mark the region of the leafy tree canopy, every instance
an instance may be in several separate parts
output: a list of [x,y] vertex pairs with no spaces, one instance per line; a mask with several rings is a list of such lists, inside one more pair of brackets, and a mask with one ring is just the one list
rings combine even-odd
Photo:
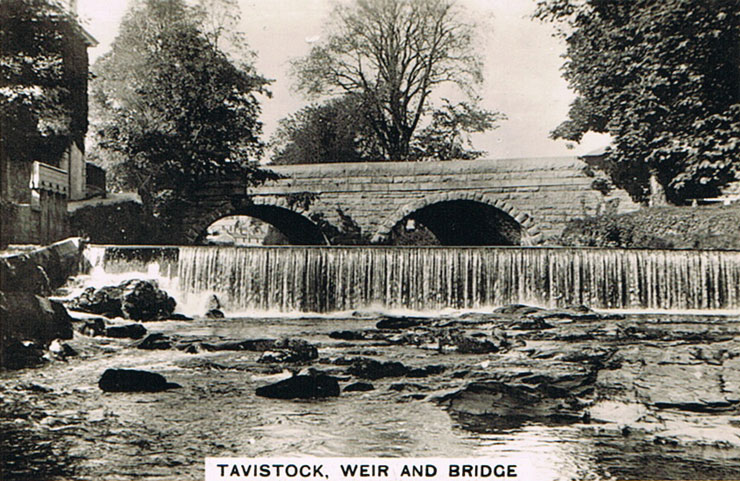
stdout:
[[84,89],[87,71],[84,67],[78,73],[65,66],[65,55],[72,50],[70,46],[71,42],[78,42],[84,51],[83,41],[76,19],[57,3],[51,0],[1,0],[0,8],[0,126],[3,154],[16,161],[42,160],[54,164],[73,139],[81,142],[87,128],[87,106],[76,102],[76,90]]
[[462,12],[452,0],[357,0],[350,4],[341,4],[334,9],[325,40],[314,45],[307,56],[293,62],[293,73],[297,80],[297,88],[310,96],[349,94],[362,105],[363,122],[373,133],[383,157],[390,160],[405,160],[413,158],[412,139],[429,107],[429,101],[434,89],[443,84],[455,84],[468,95],[482,80],[480,60],[474,49],[476,28],[474,24],[465,20]]
[[111,51],[95,62],[92,89],[96,138],[99,156],[114,167],[114,176],[124,188],[136,189],[156,212],[176,214],[188,191],[199,186],[205,180],[214,176],[234,175],[245,176],[247,180],[259,181],[267,175],[252,162],[259,158],[264,147],[260,139],[262,125],[258,119],[260,107],[255,94],[264,94],[269,81],[256,73],[248,62],[233,62],[217,45],[224,32],[214,33],[212,23],[206,28],[204,10],[191,8],[182,0],[143,0],[136,2],[124,18]]
[[274,152],[271,159],[274,164],[302,164],[336,162],[355,162],[374,161],[382,158],[382,148],[377,141],[371,126],[365,119],[370,114],[357,96],[346,95],[331,99],[323,103],[310,105],[282,120],[272,140]]
[[655,187],[662,187],[668,200],[677,203],[686,198],[712,196],[740,170],[740,0],[543,0],[538,2],[537,18],[561,22],[561,33],[568,47],[563,74],[578,95],[571,107],[568,119],[553,131],[553,137],[579,141],[585,132],[591,131],[612,134],[614,146],[607,158],[608,171],[615,184],[628,190],[634,199],[644,201],[651,195],[651,177]]
[[[305,107],[282,121],[272,140],[274,152],[271,161],[276,164],[298,164],[344,162],[371,162],[384,160],[383,144],[378,140],[370,120],[374,112],[357,96],[348,94]],[[452,103],[444,98],[441,106],[427,109],[429,121],[425,127],[419,128],[411,140],[406,160],[435,160],[476,159],[485,153],[473,148],[469,134],[492,130],[498,127],[497,122],[506,117],[502,114],[481,109],[471,102]]]
[[422,160],[433,160],[474,159],[479,157],[486,152],[473,149],[470,133],[480,133],[498,128],[497,122],[506,118],[503,114],[478,108],[475,104],[467,102],[452,104],[448,99],[443,99],[442,105],[432,110],[430,123],[418,132],[412,140],[411,151],[411,158]]

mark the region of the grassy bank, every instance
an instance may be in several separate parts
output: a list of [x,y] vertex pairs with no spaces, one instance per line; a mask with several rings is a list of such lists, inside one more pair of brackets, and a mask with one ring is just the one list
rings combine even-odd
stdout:
[[740,203],[731,206],[667,207],[644,208],[632,213],[575,219],[569,222],[558,241],[561,245],[570,246],[618,247],[629,248],[685,248],[708,249],[740,249]]

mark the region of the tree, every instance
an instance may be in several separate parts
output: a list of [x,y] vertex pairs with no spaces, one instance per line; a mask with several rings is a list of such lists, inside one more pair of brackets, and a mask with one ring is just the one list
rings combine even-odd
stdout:
[[339,162],[356,162],[375,161],[382,158],[382,148],[377,141],[374,132],[366,119],[369,114],[357,96],[346,95],[318,104],[309,105],[281,121],[272,141],[274,151],[271,161],[276,164],[301,164]]
[[[378,139],[369,120],[373,112],[357,97],[350,94],[330,99],[323,103],[310,105],[281,121],[272,141],[274,151],[271,161],[276,164],[297,164],[343,162],[367,162],[383,160],[383,146]],[[408,160],[435,160],[476,159],[485,153],[474,149],[469,134],[495,129],[498,121],[505,118],[504,114],[481,109],[469,102],[452,103],[444,98],[442,106],[428,108],[430,122],[414,134],[409,147]]]
[[[17,163],[39,160],[55,165],[72,141],[82,145],[87,127],[87,103],[85,97],[86,65],[76,69],[68,52],[84,51],[86,47],[76,19],[53,0],[3,0],[0,5],[0,139],[3,163],[7,160]],[[75,51],[74,42],[81,44]],[[27,177],[22,181],[27,185]]]
[[498,128],[497,122],[506,118],[502,113],[480,109],[473,104],[466,102],[452,104],[448,99],[443,99],[443,105],[433,110],[431,115],[432,121],[428,126],[420,130],[418,134],[413,138],[411,148],[411,156],[418,159],[431,160],[475,159],[483,155],[483,151],[474,150],[469,134],[480,133]]
[[615,184],[626,189],[638,201],[652,200],[663,191],[669,201],[679,203],[686,198],[716,195],[719,188],[735,177],[740,169],[740,0],[628,0],[617,2],[598,0],[546,0],[538,2],[537,18],[565,23],[561,33],[567,46],[564,76],[578,96],[571,106],[568,119],[553,131],[553,137],[579,141],[587,131],[611,133],[615,145],[607,157],[607,170]]
[[263,180],[266,175],[251,161],[259,158],[264,147],[259,138],[262,126],[258,119],[260,107],[255,94],[265,93],[268,81],[247,64],[235,65],[204,32],[200,16],[181,0],[141,0],[126,15],[110,52],[99,59],[94,66],[92,88],[97,146],[101,155],[110,163],[122,187],[136,189],[153,212],[174,223],[191,191],[198,188],[206,180],[213,177],[238,176],[253,181]]
[[462,18],[462,13],[452,0],[356,0],[352,5],[339,5],[334,9],[327,39],[313,46],[307,57],[294,61],[293,67],[298,89],[309,95],[351,94],[359,98],[371,113],[365,118],[375,134],[386,158],[393,160],[409,159],[412,138],[426,111],[433,89],[445,83],[455,84],[467,93],[482,80],[480,60],[474,51],[475,26]]

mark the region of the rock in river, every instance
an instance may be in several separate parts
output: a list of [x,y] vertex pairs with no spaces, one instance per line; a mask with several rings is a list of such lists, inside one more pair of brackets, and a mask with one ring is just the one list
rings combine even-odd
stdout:
[[225,316],[222,310],[222,306],[217,296],[213,294],[209,299],[206,306],[206,310],[205,317],[209,319],[223,319]]
[[123,369],[107,369],[103,374],[98,383],[100,389],[106,392],[158,392],[173,388],[178,388],[182,386],[175,383],[167,382],[164,376],[146,371]]
[[375,388],[372,384],[363,382],[356,382],[346,386],[344,389],[345,392],[360,392],[371,391],[375,389]]
[[147,333],[147,329],[142,324],[136,323],[110,326],[106,328],[105,334],[107,337],[118,338],[122,338],[141,339]]
[[354,358],[350,366],[347,370],[348,373],[363,379],[377,380],[386,377],[394,377],[405,376],[409,371],[408,367],[399,362],[393,361],[383,362],[368,358]]
[[18,292],[0,292],[0,332],[4,339],[30,340],[44,345],[56,338],[71,339],[73,335],[72,320],[62,304],[30,293]]
[[595,375],[591,372],[584,374],[551,375],[547,374],[531,375],[517,379],[498,381],[491,380],[471,383],[463,389],[440,399],[442,405],[446,406],[453,415],[459,415],[468,420],[467,424],[480,424],[492,429],[509,429],[518,427],[527,422],[538,422],[550,424],[561,424],[581,421],[587,417],[585,409],[587,404],[584,400],[592,391]]
[[324,374],[297,375],[273,384],[261,387],[256,390],[257,396],[280,399],[308,399],[315,398],[336,397],[340,395],[340,390],[337,378]]
[[318,358],[318,351],[316,347],[307,341],[300,339],[291,339],[287,338],[275,342],[274,346],[270,350],[263,353],[258,362],[304,362]]
[[113,317],[122,317],[133,320],[146,321],[165,319],[172,315],[177,302],[164,291],[158,288],[155,282],[140,280],[130,280],[115,286],[108,286],[98,289],[88,288],[79,296],[71,301],[69,305],[70,309]]
[[421,325],[427,320],[423,318],[409,317],[393,317],[387,316],[376,322],[376,329],[386,329],[390,330],[405,329]]
[[134,344],[136,348],[140,349],[149,350],[162,350],[171,349],[173,346],[172,340],[167,336],[162,333],[152,333],[145,338],[139,341]]

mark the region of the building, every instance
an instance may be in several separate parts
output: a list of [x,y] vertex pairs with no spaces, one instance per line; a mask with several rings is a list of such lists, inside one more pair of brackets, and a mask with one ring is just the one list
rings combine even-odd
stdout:
[[77,20],[75,0],[3,0],[0,36],[0,145],[0,200],[2,204],[0,243],[49,243],[67,236],[67,201],[85,198],[87,170],[84,153],[84,141],[88,126],[88,48],[97,44]]

